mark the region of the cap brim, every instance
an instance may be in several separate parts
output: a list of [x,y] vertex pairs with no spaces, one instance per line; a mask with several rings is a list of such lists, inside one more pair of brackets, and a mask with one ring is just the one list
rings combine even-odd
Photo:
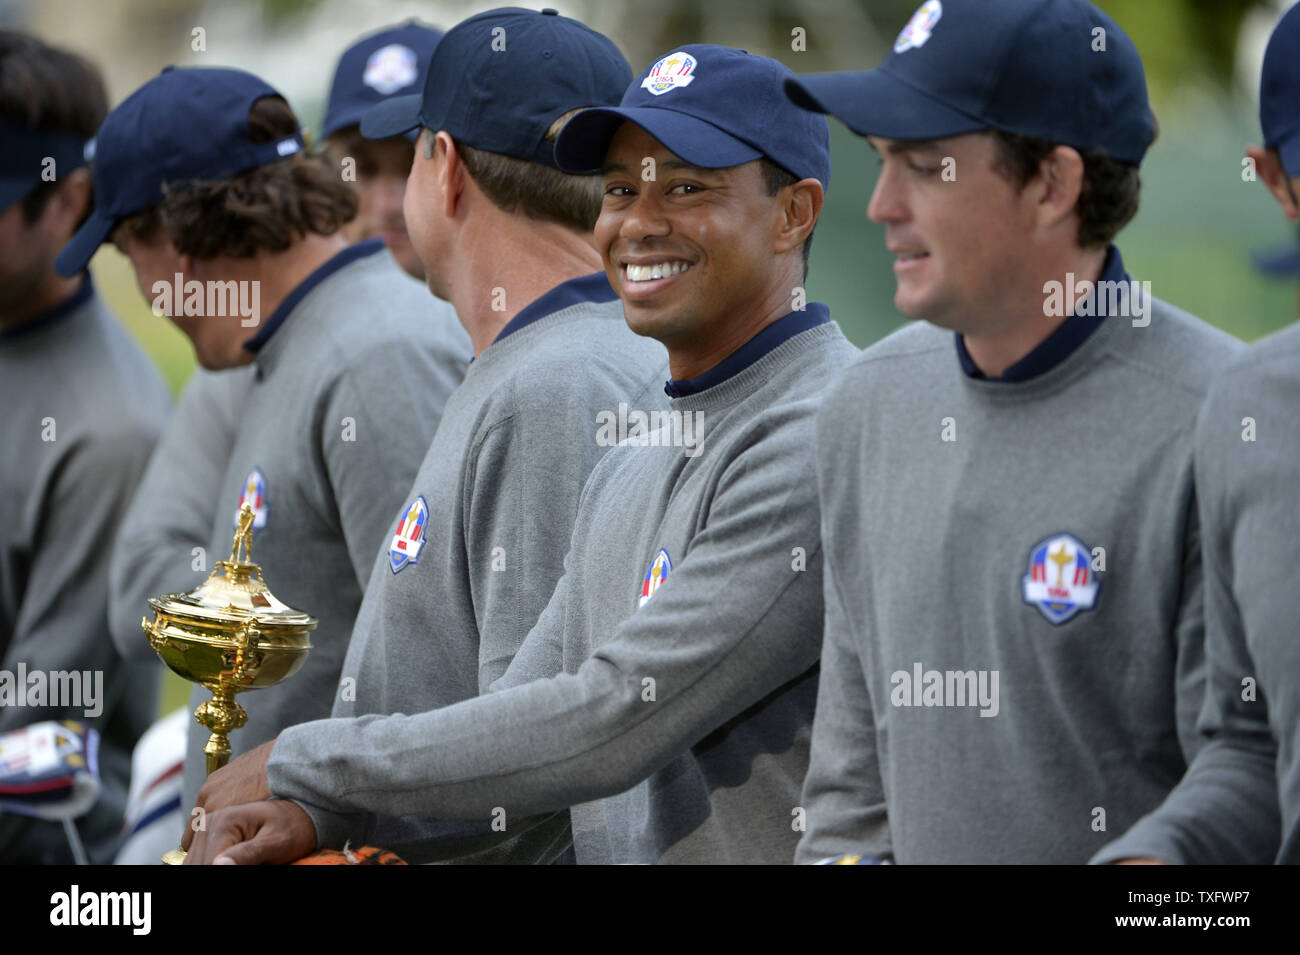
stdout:
[[55,272],[64,278],[71,277],[84,270],[100,246],[108,237],[115,225],[115,219],[107,217],[96,210],[87,220],[60,252],[55,261]]
[[360,129],[362,136],[368,139],[383,139],[401,135],[415,129],[421,125],[420,112],[423,98],[420,93],[390,98],[375,105],[360,118]]
[[760,151],[708,122],[667,108],[649,107],[597,107],[582,111],[565,125],[555,144],[556,162],[562,170],[572,173],[586,173],[600,170],[613,137],[623,122],[631,122],[639,126],[685,162],[701,168],[725,168],[753,161],[763,155]]
[[809,110],[834,116],[859,135],[906,141],[939,139],[990,128],[990,124],[948,106],[888,73],[879,70],[817,74],[785,79],[784,86],[787,96],[797,105]]
[[[373,106],[364,106],[342,111],[334,115],[326,117],[318,137],[318,141],[322,141],[339,132],[350,127],[359,127],[363,118]],[[413,143],[418,135],[418,129],[414,127],[399,135]]]

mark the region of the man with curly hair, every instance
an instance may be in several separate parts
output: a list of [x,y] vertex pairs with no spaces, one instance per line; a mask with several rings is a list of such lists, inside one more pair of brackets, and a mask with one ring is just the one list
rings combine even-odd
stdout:
[[[468,339],[450,306],[431,302],[423,287],[404,274],[378,238],[349,246],[339,229],[356,214],[356,197],[322,157],[306,156],[297,118],[279,93],[256,77],[233,69],[167,69],[110,112],[97,138],[94,212],[57,260],[61,273],[76,273],[104,240],[111,239],[131,260],[141,292],[191,338],[200,365],[208,369],[254,366],[228,459],[222,473],[208,555],[228,549],[238,508],[247,502],[255,511],[256,558],[281,599],[318,617],[311,655],[294,680],[250,709],[248,724],[231,739],[236,754],[305,719],[328,716],[352,624],[378,551],[441,417],[444,403],[464,375],[470,353]],[[194,724],[187,749],[184,782],[186,805],[192,804],[204,776],[204,729]]]

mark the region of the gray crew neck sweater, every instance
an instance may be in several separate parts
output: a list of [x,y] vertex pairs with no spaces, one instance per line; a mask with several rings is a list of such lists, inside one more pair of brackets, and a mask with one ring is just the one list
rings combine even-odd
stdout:
[[810,826],[799,847],[799,862],[858,852],[908,863],[1085,862],[1108,838],[1157,805],[1179,778],[1199,742],[1194,729],[1203,689],[1201,565],[1191,455],[1194,416],[1214,373],[1225,365],[1240,343],[1167,304],[1155,301],[1149,327],[1110,318],[1056,367],[1021,383],[975,380],[960,372],[949,331],[912,324],[867,351],[832,390],[819,417],[817,455],[827,568],[826,632],[812,761],[803,796]]

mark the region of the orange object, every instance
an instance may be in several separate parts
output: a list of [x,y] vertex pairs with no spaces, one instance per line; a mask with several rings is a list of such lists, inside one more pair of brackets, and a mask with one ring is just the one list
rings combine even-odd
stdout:
[[407,865],[407,863],[394,853],[378,847],[364,846],[354,850],[345,845],[344,850],[321,849],[290,864],[294,865]]

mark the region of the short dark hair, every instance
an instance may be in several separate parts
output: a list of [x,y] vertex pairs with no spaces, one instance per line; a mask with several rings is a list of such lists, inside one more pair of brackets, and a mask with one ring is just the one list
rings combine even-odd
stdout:
[[[1084,162],[1084,179],[1076,210],[1079,220],[1077,239],[1079,247],[1085,249],[1107,246],[1134,217],[1139,207],[1141,184],[1140,171],[1138,165],[1113,159],[1103,150],[1078,150]],[[1041,162],[1059,145],[1045,139],[993,130],[998,153],[993,168],[1019,189],[1023,189],[1039,173]]]
[[[0,115],[20,126],[66,131],[90,139],[95,135],[108,111],[107,97],[99,71],[90,61],[76,54],[49,45],[34,37],[11,30],[0,30]],[[24,222],[30,225],[40,218],[60,181],[39,182],[20,202]],[[88,203],[85,215],[89,216],[93,204]]]
[[[164,186],[164,198],[155,211],[177,251],[203,260],[219,257],[250,258],[262,252],[282,252],[309,233],[330,236],[356,216],[359,204],[354,191],[335,171],[327,157],[300,152],[220,180],[180,182]],[[249,113],[250,138],[256,142],[268,142],[295,135],[300,124],[286,101],[278,96],[265,96],[254,102]],[[121,224],[127,233],[145,239],[158,225],[147,212]]]
[[[758,159],[768,195],[775,196],[784,188],[802,180],[773,161],[764,156]],[[811,246],[815,229],[815,223],[813,230],[809,233],[802,246],[803,268],[803,277],[806,282],[808,272]]]
[[[556,223],[582,233],[591,233],[599,216],[603,197],[602,181],[600,175],[568,173],[540,163],[479,149],[457,141],[456,147],[469,175],[484,194],[494,205],[508,213],[520,213],[531,219]],[[574,109],[555,119],[545,135],[546,141],[554,143],[565,123],[582,110]],[[432,158],[433,130],[423,130],[421,135],[424,158]]]

